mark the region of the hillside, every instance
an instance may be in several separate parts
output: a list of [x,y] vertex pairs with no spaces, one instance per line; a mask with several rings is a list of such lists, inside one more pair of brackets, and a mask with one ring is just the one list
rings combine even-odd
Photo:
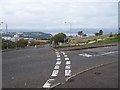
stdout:
[[53,35],[41,32],[23,32],[22,36],[31,38],[38,39],[50,39],[52,36]]

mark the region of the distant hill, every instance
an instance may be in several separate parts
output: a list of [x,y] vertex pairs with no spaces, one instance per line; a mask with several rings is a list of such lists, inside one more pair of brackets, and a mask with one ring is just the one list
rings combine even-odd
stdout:
[[45,33],[41,32],[24,32],[19,36],[22,36],[28,38],[41,39],[51,39],[52,35],[52,34]]
[[[8,36],[12,37],[17,34],[21,37],[27,38],[40,39],[51,39],[52,35],[52,34],[40,32],[8,32],[7,35]],[[6,33],[3,33],[2,36],[6,36]]]

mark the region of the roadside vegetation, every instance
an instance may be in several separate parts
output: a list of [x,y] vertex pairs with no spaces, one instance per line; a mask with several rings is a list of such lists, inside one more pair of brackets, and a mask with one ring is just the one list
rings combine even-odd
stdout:
[[97,32],[93,34],[95,35],[91,36],[87,36],[83,31],[79,31],[78,34],[78,36],[74,37],[76,36],[72,37],[74,36],[70,37],[72,36],[67,36],[63,33],[56,34],[56,35],[52,37],[51,42],[51,46],[56,47],[64,47],[73,46],[88,45],[101,44],[105,44],[116,43],[120,42],[120,34],[111,34],[113,33],[108,34],[104,34],[103,30],[100,30]]
[[91,44],[107,44],[120,42],[120,36],[115,36],[113,37],[112,37],[105,39],[101,41],[97,41],[97,42]]
[[2,49],[18,48],[23,48],[31,46],[33,46],[37,48],[38,47],[40,47],[45,44],[50,44],[51,47],[64,47],[73,46],[88,45],[103,44],[107,44],[120,42],[120,34],[112,34],[112,33],[105,35],[107,34],[103,34],[103,30],[100,30],[97,32],[93,34],[95,35],[91,36],[86,36],[88,35],[83,32],[84,31],[80,31],[78,32],[78,36],[67,36],[67,35],[63,33],[59,33],[55,35],[51,38],[49,42],[37,42],[31,41],[31,42],[27,40],[23,39],[21,39],[18,41],[14,42],[7,40],[2,39]]
[[8,49],[17,48],[15,49],[20,48],[24,48],[29,46],[33,46],[40,47],[38,46],[42,45],[47,43],[37,42],[28,42],[28,40],[22,39],[21,39],[18,41],[14,42],[7,40],[2,39],[2,49]]

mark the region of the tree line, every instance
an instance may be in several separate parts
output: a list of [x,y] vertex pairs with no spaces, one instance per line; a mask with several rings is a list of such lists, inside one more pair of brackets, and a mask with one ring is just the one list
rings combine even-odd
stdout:
[[6,40],[2,39],[2,49],[15,48],[24,48],[28,46],[32,46],[44,44],[40,42],[30,42],[29,44],[28,40],[23,39],[19,39],[21,40],[15,42],[8,40]]
[[[66,42],[70,41],[66,38],[67,36],[63,33],[59,33],[55,35],[51,38],[50,42],[53,44],[57,44],[58,46],[58,43],[63,42],[61,43]],[[82,32],[84,31],[80,31],[79,30],[78,35],[82,37],[82,36],[86,36],[88,35]],[[98,31],[100,32],[95,33],[96,36],[103,35],[103,30]]]

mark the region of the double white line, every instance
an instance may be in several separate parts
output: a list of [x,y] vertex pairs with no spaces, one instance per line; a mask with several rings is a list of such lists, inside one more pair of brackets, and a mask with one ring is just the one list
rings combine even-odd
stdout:
[[61,52],[64,56],[66,62],[65,71],[65,76],[71,76],[71,62],[69,58],[68,59],[68,54],[67,56],[65,52]]
[[[57,77],[58,75],[61,62],[60,53],[56,51],[57,59],[57,61],[51,76],[53,77]],[[43,88],[51,88],[52,83],[56,80],[54,79],[48,79],[44,85],[43,84]]]
[[65,59],[66,63],[65,70],[65,76],[71,76],[71,62],[69,58],[68,59],[68,55],[64,54]]
[[[69,58],[68,59],[68,54],[67,56],[65,52],[61,52],[63,55],[65,59],[66,64],[65,69],[65,76],[71,76],[71,62]],[[57,57],[57,61],[53,71],[51,77],[57,77],[58,75],[61,62],[60,54],[57,50],[56,52]],[[56,80],[54,79],[48,79],[44,85],[43,84],[43,88],[51,88],[52,86],[51,87],[52,83]]]

